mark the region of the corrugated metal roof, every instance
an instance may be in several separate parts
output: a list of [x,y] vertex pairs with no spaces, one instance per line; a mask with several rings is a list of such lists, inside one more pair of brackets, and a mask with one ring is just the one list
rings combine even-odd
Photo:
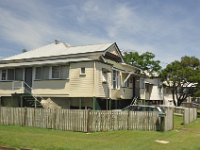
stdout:
[[1,60],[11,60],[26,59],[37,58],[44,57],[59,56],[64,55],[79,54],[83,53],[98,52],[104,51],[112,45],[114,43],[100,44],[93,45],[79,46],[69,46],[66,44],[61,42],[57,44],[53,43],[36,49],[23,53],[10,57]]

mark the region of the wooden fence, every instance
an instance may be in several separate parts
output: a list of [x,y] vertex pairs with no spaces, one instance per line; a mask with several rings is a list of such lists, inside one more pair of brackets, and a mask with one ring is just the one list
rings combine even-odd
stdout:
[[186,125],[197,119],[197,109],[195,108],[178,107],[172,107],[169,109],[172,109],[175,115],[178,115],[183,116],[183,124]]
[[164,131],[173,129],[173,123],[170,119],[173,113],[168,111],[165,117],[159,117],[158,113],[154,112],[122,111],[113,110],[107,111],[80,110],[75,110],[59,109],[55,110],[49,109],[20,108],[6,107],[0,107],[0,124],[5,125],[16,125],[34,127],[55,129],[64,130],[74,131],[89,132],[103,131],[116,130],[164,130]]
[[184,124],[186,125],[197,119],[197,109],[195,108],[184,108]]
[[174,127],[174,119],[173,114],[174,112],[172,108],[165,108],[165,112],[166,114],[164,124],[165,122],[164,127],[163,131],[164,130],[165,131],[172,130]]

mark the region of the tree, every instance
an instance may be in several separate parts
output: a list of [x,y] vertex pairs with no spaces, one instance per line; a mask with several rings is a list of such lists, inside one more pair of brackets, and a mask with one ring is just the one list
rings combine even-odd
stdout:
[[179,106],[183,103],[182,102],[186,100],[188,96],[195,94],[194,92],[198,93],[199,92],[200,78],[200,60],[197,58],[195,57],[183,56],[180,61],[174,61],[166,66],[166,68],[162,71],[161,76],[163,80],[166,85],[167,86],[171,88],[172,95],[173,99],[173,102],[175,106]]
[[146,72],[152,77],[154,72],[159,72],[161,70],[160,61],[158,60],[153,60],[155,59],[155,55],[154,54],[150,52],[146,52],[140,55],[138,52],[125,52],[124,54],[124,58],[125,62],[132,65],[136,65],[138,66]]

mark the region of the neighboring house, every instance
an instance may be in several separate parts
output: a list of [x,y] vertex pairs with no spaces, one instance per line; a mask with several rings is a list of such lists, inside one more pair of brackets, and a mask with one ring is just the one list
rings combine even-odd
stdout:
[[146,103],[151,104],[155,104],[153,105],[160,104],[165,104],[163,89],[161,80],[159,80],[161,79],[156,77],[154,78],[149,78],[145,77],[147,78],[140,78],[140,98],[146,101]]
[[0,60],[0,103],[2,106],[29,107],[36,106],[34,98],[38,100],[44,99],[51,103],[63,108],[96,109],[108,109],[121,108],[129,104],[134,96],[139,96],[139,85],[140,69],[136,67],[124,63],[121,53],[116,43],[103,44],[80,46],[70,46],[62,42],[55,41],[54,43],[4,59]]
[[[144,99],[147,104],[154,104],[152,105],[162,104],[168,106],[174,106],[173,99],[172,91],[172,87],[167,84],[166,81],[164,82],[163,83],[159,77],[150,78],[146,77],[141,77],[140,80],[140,97],[143,101]],[[186,89],[193,87],[195,87],[194,84],[190,84]],[[187,100],[188,102],[190,99],[190,97],[188,97]],[[176,100],[176,97],[175,98]]]

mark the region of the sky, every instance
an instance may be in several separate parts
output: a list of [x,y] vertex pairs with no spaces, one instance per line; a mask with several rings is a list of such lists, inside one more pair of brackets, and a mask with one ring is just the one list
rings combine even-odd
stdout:
[[156,55],[156,59],[161,61],[161,65],[163,66],[175,60],[180,60],[181,57],[186,55],[200,57],[200,0],[0,0],[0,58],[3,58],[17,54],[22,52],[22,49],[30,50],[36,48],[49,44],[56,40],[62,41],[74,46],[77,45],[81,45],[105,43],[116,42],[121,51],[138,51],[139,53],[143,53],[149,51]]

